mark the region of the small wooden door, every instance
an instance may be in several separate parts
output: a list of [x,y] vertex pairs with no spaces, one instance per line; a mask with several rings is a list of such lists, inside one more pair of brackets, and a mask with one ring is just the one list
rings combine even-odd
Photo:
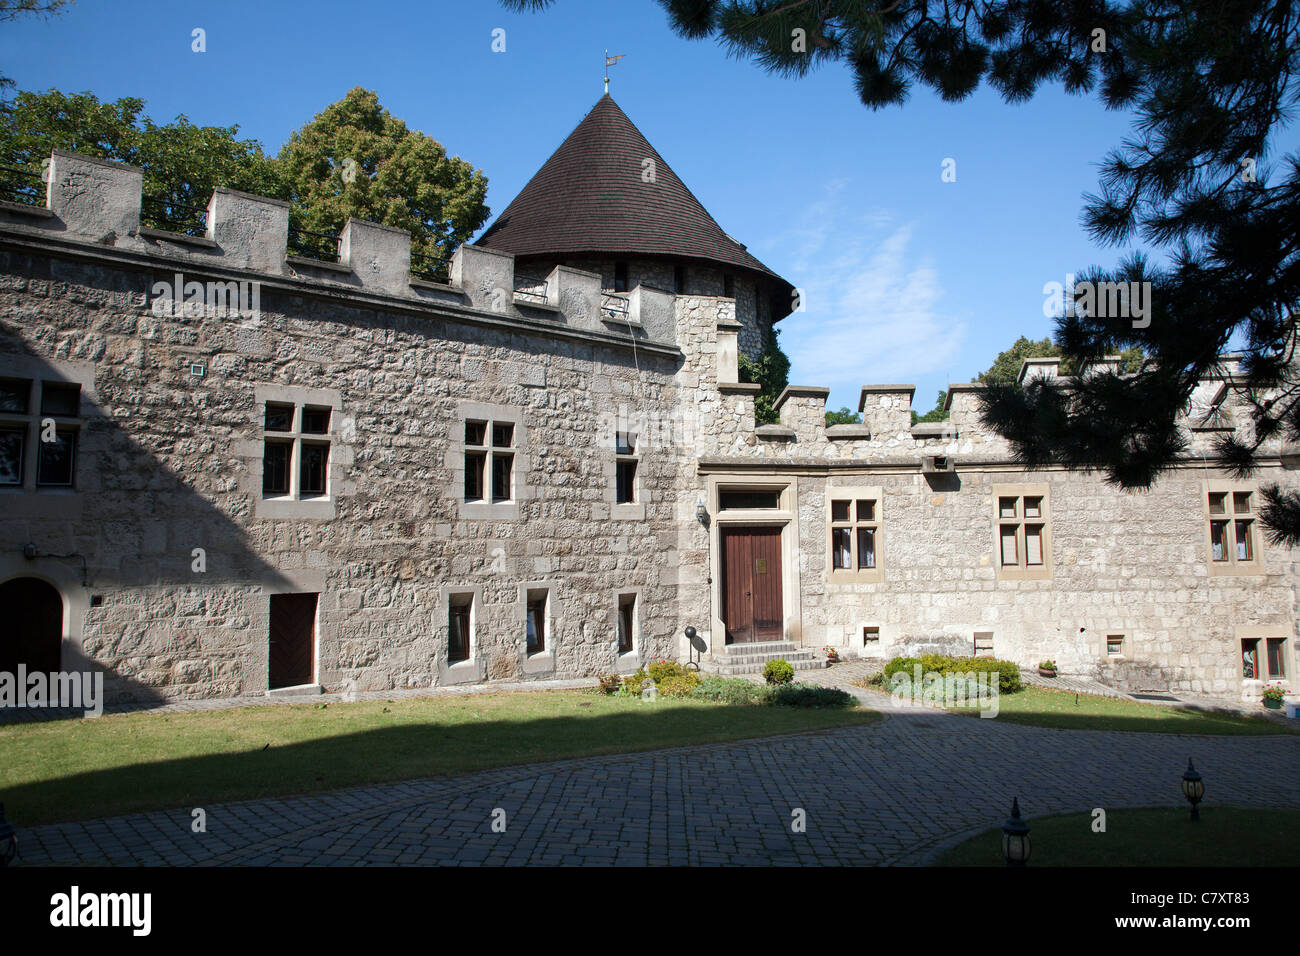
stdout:
[[781,550],[781,529],[765,527],[725,528],[721,529],[722,549],[722,604],[727,643],[779,641],[783,639],[783,616]]
[[278,594],[270,596],[269,675],[269,687],[273,689],[311,684],[314,678],[315,627],[317,604],[317,593],[302,594]]

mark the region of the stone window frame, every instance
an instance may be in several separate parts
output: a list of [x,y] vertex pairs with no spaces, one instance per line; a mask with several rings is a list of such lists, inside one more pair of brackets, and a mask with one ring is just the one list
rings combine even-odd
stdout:
[[[826,533],[825,562],[827,582],[832,584],[871,583],[884,581],[885,566],[883,486],[834,485],[826,487],[825,500]],[[851,527],[851,568],[837,570],[834,565],[834,529]],[[858,529],[872,526],[875,530],[875,567],[858,569]],[[833,520],[833,502],[850,500],[850,517],[847,522]],[[859,520],[857,511],[859,499],[874,501],[874,518]]]
[[[77,477],[86,473],[83,462],[87,453],[85,440],[90,419],[94,416],[98,404],[94,386],[95,367],[92,363],[48,361],[17,355],[0,357],[0,377],[28,382],[27,412],[0,412],[0,428],[24,431],[21,481],[17,484],[0,485],[0,494],[75,495],[82,489]],[[37,484],[43,420],[54,420],[56,434],[70,432],[74,435],[71,483],[67,484]],[[79,391],[77,414],[73,416],[42,414],[41,405],[45,384],[58,385],[76,385]]]
[[[1296,686],[1294,678],[1296,663],[1294,626],[1283,624],[1273,625],[1239,625],[1234,628],[1233,643],[1236,660],[1235,670],[1243,686],[1243,699],[1247,696],[1253,696],[1267,684],[1279,683],[1289,690]],[[1282,644],[1282,662],[1284,677],[1268,677],[1267,644],[1268,640],[1280,640]],[[1257,675],[1261,669],[1266,672],[1266,676],[1250,678],[1244,676],[1243,648],[1246,641],[1258,641],[1257,654]]]
[[[643,641],[643,604],[641,588],[620,588],[613,589],[613,643],[616,665],[626,665],[632,670],[638,668]],[[632,630],[629,649],[625,651],[620,648],[619,636],[622,631],[622,608],[629,598],[632,604]]]
[[[555,669],[558,656],[560,627],[563,622],[563,603],[558,582],[553,579],[540,579],[519,583],[515,605],[514,620],[519,628],[517,641],[524,674],[552,673]],[[545,639],[542,651],[530,653],[527,648],[527,616],[531,595],[541,591],[546,591],[545,630]]]
[[[972,658],[996,658],[996,634],[994,630],[986,628],[982,628],[972,631]],[[981,654],[981,639],[987,637],[987,653]]]
[[[255,412],[257,416],[256,441],[251,444],[246,489],[254,496],[256,517],[278,519],[318,518],[329,519],[336,516],[336,504],[345,487],[346,468],[352,463],[351,443],[344,440],[341,394],[338,390],[273,384],[254,385]],[[325,496],[297,498],[300,449],[302,440],[329,442]],[[290,495],[266,497],[263,492],[263,474],[265,466],[265,447],[268,437],[272,440],[292,440],[294,449],[290,463]],[[267,404],[294,405],[294,431],[266,433],[265,414]],[[303,407],[330,408],[330,426],[325,434],[301,433],[300,428]]]
[[[610,517],[616,520],[644,520],[646,513],[646,489],[644,481],[642,436],[626,422],[618,422],[612,438],[613,456],[606,454],[603,468],[604,498],[609,507]],[[635,461],[636,471],[634,479],[634,501],[618,503],[618,464],[622,461]],[[620,434],[630,434],[633,439],[633,453],[620,455],[618,440]],[[625,426],[622,430],[617,429],[619,423]]]
[[[483,614],[482,587],[476,584],[444,585],[440,590],[439,605],[439,616],[435,625],[436,657],[440,684],[473,683],[482,682],[484,655],[480,653]],[[454,662],[449,660],[450,616],[452,601],[468,597],[470,606],[469,623],[469,655],[465,660]]]
[[[1129,636],[1128,631],[1106,630],[1103,635],[1101,654],[1102,659],[1108,661],[1120,661],[1127,660],[1130,656],[1128,652]],[[1116,654],[1110,654],[1110,644],[1113,639],[1119,639],[1120,653]]]
[[[531,457],[523,409],[512,406],[461,401],[451,428],[446,461],[451,477],[448,496],[457,502],[458,517],[468,520],[514,520],[520,518],[520,503],[533,497],[534,492],[525,479],[530,471]],[[465,460],[467,449],[472,450],[478,446],[467,446],[465,439],[466,424],[473,421],[487,422],[486,439],[490,447],[492,424],[513,424],[513,436],[511,482],[511,499],[498,502],[491,501],[491,452],[484,466],[485,500],[468,502],[465,498]]]
[[[1262,552],[1263,537],[1259,532],[1259,489],[1255,483],[1227,480],[1205,480],[1203,484],[1201,496],[1204,521],[1204,538],[1205,557],[1210,574],[1214,576],[1261,575],[1265,573]],[[1251,558],[1244,561],[1238,559],[1236,554],[1238,513],[1235,508],[1235,494],[1249,493],[1251,506],[1244,516],[1251,523],[1248,542]],[[1227,560],[1215,560],[1213,556],[1213,523],[1226,521],[1231,537]],[[1223,514],[1211,513],[1211,496],[1224,494],[1226,510]]]
[[[1052,509],[1049,484],[1043,483],[994,485],[992,489],[992,514],[993,562],[997,578],[1001,580],[1051,580],[1053,576],[1052,561]],[[1030,565],[1024,562],[1025,551],[1025,526],[1029,524],[1040,524],[1041,564]],[[1002,526],[1010,523],[1016,524],[1017,565],[1003,565]],[[1017,498],[1016,514],[1015,518],[1003,518],[1000,505],[1003,498]],[[1024,513],[1024,498],[1040,498],[1040,514],[1032,519]]]

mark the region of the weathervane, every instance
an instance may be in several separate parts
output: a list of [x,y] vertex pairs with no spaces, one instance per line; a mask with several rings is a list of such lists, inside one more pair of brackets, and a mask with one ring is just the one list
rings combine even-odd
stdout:
[[609,85],[610,79],[608,75],[608,67],[615,64],[626,55],[619,55],[611,57],[606,48],[605,53],[605,64],[604,91],[607,95],[609,91]]

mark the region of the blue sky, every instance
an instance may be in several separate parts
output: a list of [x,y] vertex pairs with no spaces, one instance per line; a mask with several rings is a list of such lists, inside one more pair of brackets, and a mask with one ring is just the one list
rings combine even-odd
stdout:
[[[1052,329],[1043,312],[1043,285],[1094,264],[1112,265],[1124,251],[1094,246],[1078,225],[1083,193],[1097,188],[1097,165],[1128,130],[1128,117],[1104,111],[1093,97],[1072,97],[1050,87],[1029,103],[1009,107],[986,88],[958,105],[917,89],[906,105],[872,113],[856,102],[848,72],[835,66],[798,81],[771,76],[748,63],[728,58],[711,42],[679,39],[653,0],[560,0],[544,14],[510,14],[492,0],[288,3],[283,0],[78,0],[63,16],[0,25],[0,69],[23,89],[87,90],[106,100],[132,95],[146,99],[148,114],[161,123],[183,113],[198,124],[233,125],[274,154],[290,133],[355,85],[374,89],[387,109],[486,172],[493,212],[505,206],[601,95],[604,50],[627,56],[610,71],[614,98],[726,230],[804,292],[806,309],[780,322],[782,344],[792,360],[791,383],[831,387],[828,407],[856,406],[858,390],[865,383],[914,383],[919,412],[950,382],[968,381],[1022,333],[1040,339]],[[205,29],[207,52],[191,52],[191,30]],[[506,52],[492,52],[492,30],[505,29]],[[956,162],[956,182],[941,181],[943,160]]]

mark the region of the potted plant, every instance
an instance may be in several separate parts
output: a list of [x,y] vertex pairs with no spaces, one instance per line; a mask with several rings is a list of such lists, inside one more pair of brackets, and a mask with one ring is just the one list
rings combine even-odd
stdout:
[[828,663],[839,663],[841,659],[836,648],[831,646],[825,646],[824,649],[826,653]]
[[1267,684],[1263,690],[1262,695],[1263,704],[1266,709],[1275,710],[1280,710],[1283,706],[1285,695],[1285,688],[1280,684]]
[[1057,666],[1055,661],[1051,660],[1044,660],[1039,663],[1038,668],[1039,674],[1044,677],[1053,678],[1057,677]]

